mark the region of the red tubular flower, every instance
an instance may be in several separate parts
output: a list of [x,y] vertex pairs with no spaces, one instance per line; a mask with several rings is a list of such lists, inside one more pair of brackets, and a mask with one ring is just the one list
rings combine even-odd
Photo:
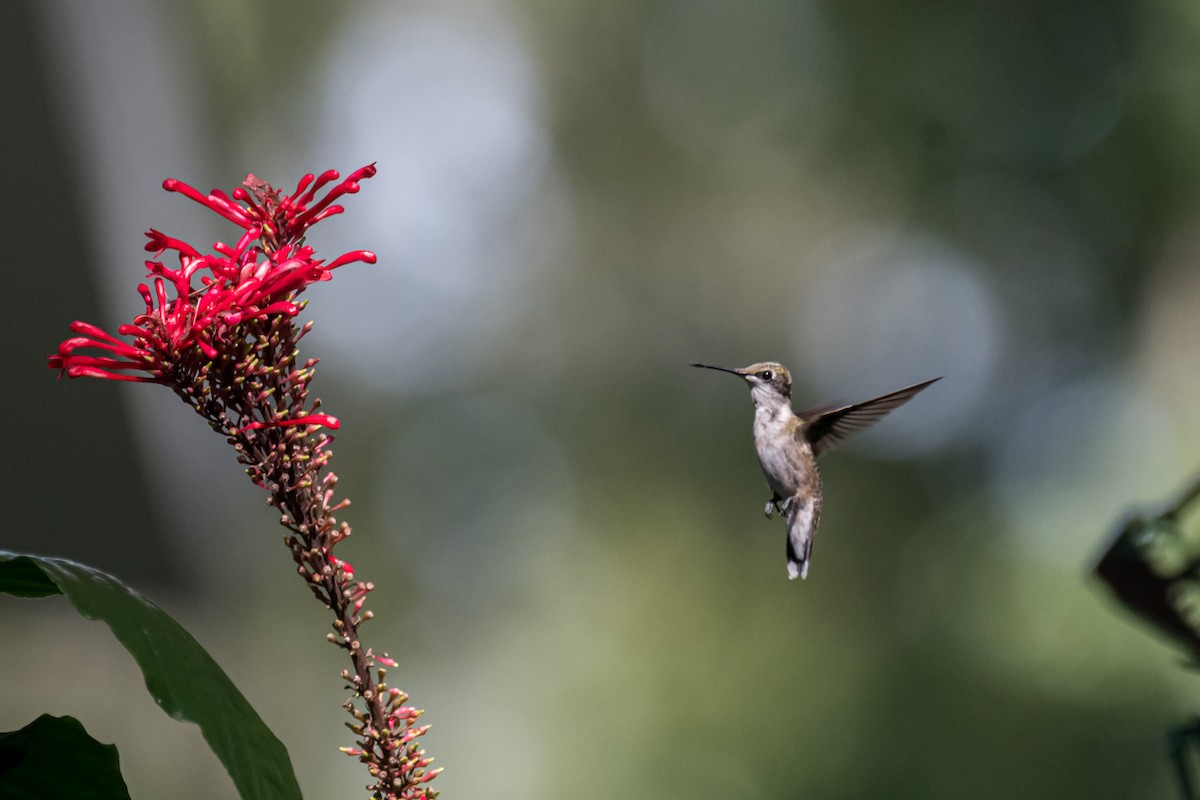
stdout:
[[[251,480],[270,493],[269,504],[279,509],[285,544],[310,590],[336,617],[329,640],[346,651],[354,667],[341,673],[353,696],[344,703],[360,741],[341,750],[369,766],[374,798],[408,800],[437,797],[425,785],[439,773],[417,742],[430,728],[416,723],[423,712],[405,705],[408,695],[385,687],[384,675],[397,661],[361,646],[358,627],[374,615],[362,606],[374,584],[356,579],[354,567],[332,554],[332,548],[351,534],[349,525],[333,516],[350,502],[334,500],[335,474],[324,471],[331,455],[325,430],[337,429],[341,423],[307,398],[316,360],[298,361],[298,342],[312,327],[294,323],[306,303],[298,297],[309,285],[331,279],[333,269],[355,262],[375,263],[374,253],[356,249],[324,263],[303,240],[309,227],[344,210],[333,201],[359,190],[359,182],[376,174],[372,164],[340,181],[336,171],[302,177],[292,195],[285,195],[251,174],[230,196],[215,189],[206,195],[177,180],[164,181],[163,187],[198,202],[243,229],[235,244],[217,243],[208,254],[152,228],[147,233],[147,281],[137,286],[145,310],[113,335],[89,323],[76,321],[48,364],[68,376],[166,384],[232,443]],[[169,266],[164,256],[170,252],[177,264]]]
[[[330,203],[343,195],[358,192],[360,181],[376,174],[374,165],[365,166],[317,197],[316,192],[338,178],[337,171],[328,171],[315,181],[311,174],[302,179],[292,195],[285,196],[252,175],[230,197],[215,190],[206,195],[173,178],[163,182],[164,189],[187,196],[246,230],[234,246],[218,243],[213,254],[202,254],[189,244],[150,228],[146,250],[160,257],[169,251],[177,254],[179,269],[173,269],[157,259],[145,262],[152,285],[139,287],[147,310],[119,330],[132,341],[124,342],[87,323],[76,322],[71,329],[84,335],[66,339],[49,359],[49,366],[71,377],[89,377],[173,384],[183,375],[192,375],[230,348],[239,335],[235,329],[251,321],[265,322],[273,317],[295,317],[302,307],[295,300],[310,284],[330,279],[332,269],[353,262],[375,263],[375,254],[365,250],[347,252],[327,264],[313,257],[313,248],[298,245],[312,224],[343,209]],[[87,354],[86,350],[102,350],[102,354]]]

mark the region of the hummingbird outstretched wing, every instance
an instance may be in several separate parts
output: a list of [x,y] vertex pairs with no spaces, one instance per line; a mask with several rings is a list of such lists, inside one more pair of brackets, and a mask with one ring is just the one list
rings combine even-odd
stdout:
[[921,391],[942,377],[938,377],[879,397],[855,404],[842,406],[823,406],[812,409],[799,415],[805,422],[802,434],[812,446],[814,455],[819,455],[851,435],[869,427],[890,412],[904,404]]

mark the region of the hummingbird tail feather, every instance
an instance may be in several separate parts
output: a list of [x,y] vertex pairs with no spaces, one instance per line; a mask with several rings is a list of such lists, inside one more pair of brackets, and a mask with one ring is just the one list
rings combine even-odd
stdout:
[[813,538],[817,522],[818,512],[813,502],[800,502],[798,498],[793,498],[786,504],[788,523],[787,554],[789,580],[798,577],[804,580],[807,576],[811,557]]

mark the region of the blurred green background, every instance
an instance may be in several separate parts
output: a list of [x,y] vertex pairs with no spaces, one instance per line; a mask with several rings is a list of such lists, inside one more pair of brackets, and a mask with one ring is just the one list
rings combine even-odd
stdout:
[[[1199,708],[1197,679],[1173,652],[1121,617],[1086,574],[1102,543],[1129,508],[1165,501],[1200,468],[1200,202],[1200,16],[1194,3],[624,0],[385,3],[52,0],[0,4],[6,191],[0,203],[5,249],[3,393],[7,522],[0,547],[82,559],[122,576],[177,617],[210,649],[288,746],[308,797],[355,796],[367,776],[343,755],[339,653],[323,643],[327,620],[295,576],[271,512],[222,441],[165,389],[55,379],[43,362],[77,317],[114,327],[139,311],[143,231],[152,226],[201,246],[236,236],[202,208],[158,188],[165,177],[231,190],[249,171],[285,187],[307,172],[378,162],[380,173],[309,239],[327,258],[356,247],[378,251],[379,265],[349,267],[310,293],[308,355],[324,359],[314,389],[341,420],[334,462],[355,534],[341,554],[377,585],[370,642],[400,658],[395,680],[427,714],[444,797],[1144,798],[1173,796],[1164,733]],[[76,714],[95,737],[117,743],[134,797],[228,798],[234,790],[193,727],[172,724],[143,692],[134,664],[100,626],[77,619],[62,603],[0,599],[0,729],[17,729],[42,711]],[[786,580],[782,523],[761,518],[767,491],[752,454],[750,398],[734,378],[687,369],[690,360],[735,366],[772,358],[793,368],[797,406],[865,398],[944,373],[946,379],[824,461],[827,503],[808,581]]]

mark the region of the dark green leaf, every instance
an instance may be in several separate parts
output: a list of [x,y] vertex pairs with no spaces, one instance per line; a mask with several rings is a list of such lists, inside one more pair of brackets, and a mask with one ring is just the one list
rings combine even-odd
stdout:
[[57,588],[84,617],[105,622],[138,663],[149,691],[161,708],[172,717],[198,724],[206,741],[230,774],[242,799],[300,798],[301,794],[286,750],[208,653],[177,623],[152,603],[108,574],[68,560],[15,554],[0,551],[0,591],[25,597],[45,596]]
[[43,715],[24,728],[16,732],[0,733],[0,796],[6,800],[45,800],[49,798],[71,798],[75,800],[129,800],[129,794],[121,775],[116,747],[100,743],[87,734],[81,723],[73,718]]
[[14,596],[32,598],[61,594],[58,588],[37,565],[27,558],[12,558],[10,554],[0,552],[0,591]]

